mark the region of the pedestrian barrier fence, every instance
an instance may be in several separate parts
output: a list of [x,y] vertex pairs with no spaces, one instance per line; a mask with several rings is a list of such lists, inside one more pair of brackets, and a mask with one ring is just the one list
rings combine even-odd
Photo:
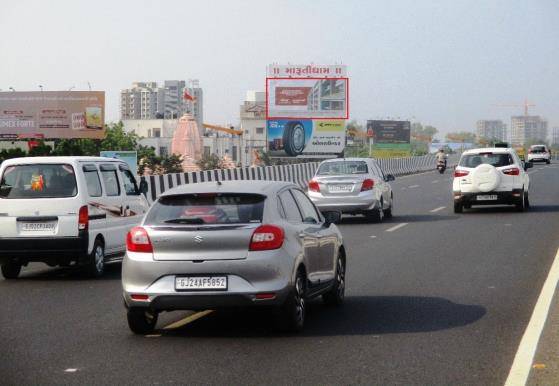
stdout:
[[[148,190],[146,197],[150,203],[154,202],[160,194],[176,186],[187,184],[205,182],[239,180],[255,180],[288,181],[296,184],[303,188],[307,188],[307,183],[313,176],[320,162],[311,162],[309,163],[255,167],[249,167],[201,171],[160,175],[144,176],[140,178],[148,183]],[[435,170],[436,164],[436,157],[431,155],[389,159],[379,159],[378,161],[385,174],[392,174],[397,176]],[[448,167],[455,166],[457,160],[450,156]]]

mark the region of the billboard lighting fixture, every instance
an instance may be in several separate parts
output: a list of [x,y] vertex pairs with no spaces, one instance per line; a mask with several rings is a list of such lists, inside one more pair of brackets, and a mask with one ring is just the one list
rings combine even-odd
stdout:
[[17,91],[12,87],[9,87],[9,89],[13,92]]

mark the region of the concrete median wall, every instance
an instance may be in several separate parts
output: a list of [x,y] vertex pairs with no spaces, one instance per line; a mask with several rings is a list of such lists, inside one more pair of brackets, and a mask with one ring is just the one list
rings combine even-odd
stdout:
[[[148,183],[147,199],[151,204],[162,193],[174,187],[185,184],[204,182],[236,180],[256,180],[289,181],[305,188],[317,169],[319,162],[260,167],[251,167],[180,173],[140,177]],[[425,156],[393,159],[382,159],[378,160],[385,174],[391,174],[398,176],[427,171],[435,169],[435,156],[430,154]],[[450,157],[448,167],[455,166],[456,161]]]

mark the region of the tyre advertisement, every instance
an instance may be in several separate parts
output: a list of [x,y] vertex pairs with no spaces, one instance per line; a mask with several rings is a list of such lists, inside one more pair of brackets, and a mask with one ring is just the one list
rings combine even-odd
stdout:
[[337,155],[343,152],[345,145],[345,120],[320,120],[298,119],[286,119],[284,120],[267,120],[268,151],[272,156],[279,157],[298,157],[328,155]]

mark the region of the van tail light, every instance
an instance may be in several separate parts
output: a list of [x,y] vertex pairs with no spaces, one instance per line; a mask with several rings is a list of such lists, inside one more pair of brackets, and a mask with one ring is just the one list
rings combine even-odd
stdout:
[[143,227],[134,227],[128,232],[126,242],[127,250],[131,252],[136,252],[153,253],[153,247],[147,232]]
[[310,191],[312,191],[316,192],[320,192],[320,189],[318,181],[312,180],[310,182],[309,180],[308,187]]
[[88,229],[89,221],[88,206],[86,205],[81,207],[80,206],[78,217],[78,230],[86,230]]
[[361,192],[365,191],[372,190],[374,186],[374,180],[370,179],[365,179],[362,184],[361,191]]
[[531,150],[528,151],[529,155],[530,154],[534,152]]
[[514,176],[518,176],[520,173],[520,169],[516,168],[510,168],[508,169],[502,170],[502,171],[504,174]]
[[252,235],[249,247],[249,251],[259,251],[279,249],[283,245],[284,239],[284,231],[281,227],[270,225],[265,224],[260,226],[256,228]]
[[463,170],[455,170],[454,173],[454,177],[463,177],[468,175],[469,173],[469,171]]

